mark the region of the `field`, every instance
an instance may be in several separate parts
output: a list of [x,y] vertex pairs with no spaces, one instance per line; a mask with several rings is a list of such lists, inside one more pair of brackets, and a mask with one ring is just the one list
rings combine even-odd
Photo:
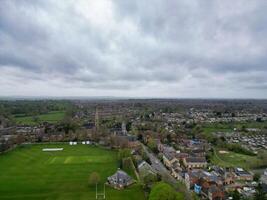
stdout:
[[[28,145],[23,147],[19,147],[12,151],[4,154],[0,156],[0,199],[17,200],[25,199],[30,200],[60,200],[81,199],[91,200],[95,199],[95,187],[88,186],[88,178],[91,172],[95,171],[99,173],[101,177],[101,182],[104,183],[107,177],[113,174],[118,168],[117,152],[96,147],[84,145],[70,146],[66,144],[56,145],[49,145]],[[118,191],[106,186],[106,199],[113,200],[120,200],[124,199],[135,200],[141,200],[145,199],[144,194],[140,185],[136,184],[129,188],[119,191]],[[65,150],[58,152],[42,152],[42,148],[54,148],[57,147],[61,147]],[[103,187],[103,184],[99,184],[100,191]]]
[[213,132],[233,132],[235,127],[236,128],[241,129],[243,125],[246,128],[266,128],[267,126],[267,121],[262,122],[258,122],[254,121],[255,122],[241,122],[223,123],[219,123],[203,124],[203,126],[202,128],[204,133],[209,134]]
[[233,152],[229,151],[226,151],[222,153],[219,152],[221,151],[215,150],[214,154],[211,160],[213,163],[224,167],[241,167],[247,169],[249,169],[256,165],[259,161],[260,160],[256,157],[258,156],[250,156]]
[[203,128],[203,132],[207,134],[210,134],[214,132],[232,132],[234,129],[235,128],[231,125],[223,124],[207,124],[209,125],[205,125]]
[[18,115],[14,115],[15,120],[17,124],[34,125],[35,125],[42,122],[46,122],[55,123],[63,119],[65,114],[65,112],[61,111],[54,111],[46,114],[42,114],[35,116],[30,116]]

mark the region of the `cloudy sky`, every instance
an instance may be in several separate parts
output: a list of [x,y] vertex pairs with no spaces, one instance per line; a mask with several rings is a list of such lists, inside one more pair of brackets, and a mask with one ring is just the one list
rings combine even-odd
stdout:
[[267,0],[261,0],[154,0],[25,0],[1,0],[0,5],[0,96],[16,95],[23,96],[113,96],[136,97],[173,97],[242,98],[267,98]]

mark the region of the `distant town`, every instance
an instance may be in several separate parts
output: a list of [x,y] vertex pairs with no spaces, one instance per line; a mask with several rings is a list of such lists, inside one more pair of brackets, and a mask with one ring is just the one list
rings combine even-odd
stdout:
[[[211,200],[224,199],[234,200],[243,199],[266,199],[267,182],[267,101],[263,100],[177,99],[109,99],[88,100],[84,99],[60,100],[21,100],[0,100],[0,168],[2,172],[0,176],[0,184],[16,182],[6,177],[16,175],[14,170],[9,169],[12,157],[23,157],[20,167],[21,173],[39,158],[51,168],[47,175],[57,173],[55,166],[62,164],[62,171],[66,167],[81,165],[82,169],[89,167],[92,161],[96,167],[88,171],[90,195],[95,199],[104,199],[111,195],[125,196],[125,192],[136,195],[131,198],[150,199],[159,192],[173,193],[176,199],[207,199]],[[78,184],[86,184],[86,178],[78,178],[84,176],[80,171],[76,180]],[[12,190],[5,188],[0,190],[0,197],[8,195]],[[16,191],[17,195],[26,195],[28,189]],[[18,183],[23,180],[23,176],[18,174]],[[41,159],[40,150],[47,158]],[[75,177],[75,167],[70,175]],[[68,150],[70,154],[62,157]],[[101,160],[100,158],[105,155],[110,155]],[[86,193],[87,189],[84,188],[80,190]],[[96,154],[89,156],[91,151]],[[66,182],[73,180],[66,178]],[[107,162],[103,165],[96,164]]]

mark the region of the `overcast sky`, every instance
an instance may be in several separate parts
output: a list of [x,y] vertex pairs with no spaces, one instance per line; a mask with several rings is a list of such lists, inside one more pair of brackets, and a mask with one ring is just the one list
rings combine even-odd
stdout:
[[136,97],[179,97],[236,98],[267,98],[267,0],[156,0],[51,0],[1,0],[0,5],[0,96],[14,95],[31,96],[113,96]]

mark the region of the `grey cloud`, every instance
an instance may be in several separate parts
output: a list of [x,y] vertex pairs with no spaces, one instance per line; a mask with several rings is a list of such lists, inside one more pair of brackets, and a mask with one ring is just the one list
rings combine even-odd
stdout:
[[[140,89],[145,96],[146,88],[160,86],[155,88],[166,88],[165,94],[173,94],[173,90],[181,88],[188,89],[194,88],[200,92],[210,88],[218,87],[223,92],[219,95],[226,95],[228,88],[233,84],[236,89],[244,91],[249,88],[260,88],[264,90],[266,82],[262,81],[262,76],[267,76],[267,61],[266,57],[267,47],[267,16],[266,12],[267,2],[263,0],[249,1],[243,0],[229,1],[212,0],[196,1],[191,0],[173,1],[155,0],[143,1],[121,0],[112,1],[106,0],[94,2],[79,0],[58,1],[2,0],[0,6],[0,72],[6,73],[7,68],[12,69],[8,76],[16,69],[20,73],[15,75],[29,80],[37,81],[36,76],[44,84],[52,79],[58,84],[54,87],[65,87],[96,89],[106,91],[118,90],[122,92],[128,90],[134,94],[134,89]],[[214,77],[221,77],[222,81],[218,79],[211,87],[210,82],[215,81]],[[254,73],[254,77],[244,76],[243,73]],[[161,91],[155,91],[156,96]],[[3,76],[2,82],[6,80]],[[3,88],[2,93],[7,89]]]

